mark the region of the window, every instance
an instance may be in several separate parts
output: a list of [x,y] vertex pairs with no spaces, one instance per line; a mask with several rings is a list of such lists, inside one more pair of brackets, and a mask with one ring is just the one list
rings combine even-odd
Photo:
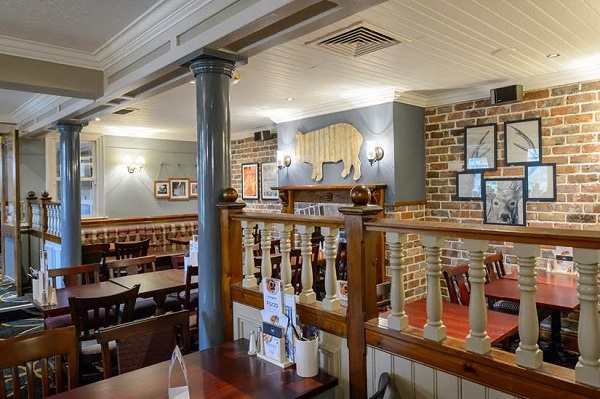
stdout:
[[[81,195],[81,211],[82,217],[94,217],[103,216],[104,212],[103,187],[102,142],[102,136],[86,134],[82,134],[80,143],[81,153],[80,175]],[[58,135],[52,135],[47,137],[46,142],[46,188],[53,200],[60,201],[60,143]]]

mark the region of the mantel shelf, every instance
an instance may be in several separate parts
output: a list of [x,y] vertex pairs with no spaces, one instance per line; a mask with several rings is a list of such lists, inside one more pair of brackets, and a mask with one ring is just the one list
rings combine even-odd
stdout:
[[[279,190],[279,194],[282,204],[282,213],[294,213],[294,203],[299,202],[322,203],[351,203],[350,196],[350,190],[358,184],[345,184],[341,185],[301,185],[273,187],[273,189]],[[363,184],[370,189],[372,196],[370,204],[384,206],[386,183]]]

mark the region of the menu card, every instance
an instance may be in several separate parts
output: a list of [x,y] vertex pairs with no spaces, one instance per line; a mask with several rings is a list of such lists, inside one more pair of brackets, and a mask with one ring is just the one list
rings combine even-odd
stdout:
[[[170,399],[190,399],[189,388],[189,382],[184,360],[181,352],[178,346],[176,345],[171,358],[169,368],[169,374],[168,397]],[[184,381],[186,385],[177,385],[182,383]]]

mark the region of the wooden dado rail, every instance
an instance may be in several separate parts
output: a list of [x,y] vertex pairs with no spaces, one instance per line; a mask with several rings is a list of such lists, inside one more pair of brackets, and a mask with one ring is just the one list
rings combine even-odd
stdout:
[[[302,291],[298,297],[297,311],[303,321],[337,335],[346,337],[349,350],[349,387],[353,397],[367,397],[366,344],[388,351],[460,377],[522,397],[560,397],[583,398],[600,397],[600,322],[598,312],[598,250],[600,246],[600,232],[533,228],[514,226],[464,225],[377,218],[383,208],[364,204],[340,208],[343,217],[321,217],[285,214],[244,213],[244,203],[229,202],[220,204],[222,235],[224,326],[228,340],[233,337],[232,301],[236,301],[262,309],[262,298],[254,272],[252,227],[258,223],[261,233],[261,250],[269,254],[271,231],[278,230],[282,253],[281,276],[287,293],[291,290],[289,262],[290,236],[295,228],[300,237],[300,247],[303,254]],[[579,273],[578,284],[580,311],[578,338],[580,357],[575,370],[544,363],[537,342],[539,328],[535,304],[536,275],[534,258],[540,255],[540,245],[572,246]],[[517,355],[491,348],[486,331],[486,302],[483,288],[485,271],[482,259],[490,241],[513,242],[519,265],[521,301],[519,320],[520,347]],[[471,296],[469,314],[471,333],[462,342],[447,337],[442,326],[441,251],[447,238],[461,238],[470,258]],[[403,274],[403,246],[408,234],[419,234],[426,253],[427,297],[427,325],[422,330],[409,327],[404,305]],[[376,285],[376,272],[384,260],[376,256],[376,242],[385,233],[391,278],[391,312],[385,328],[377,324]],[[326,278],[326,298],[316,302],[312,288],[312,268],[310,264],[310,234],[315,226],[320,226],[325,239]],[[346,236],[349,301],[347,309],[340,308],[335,292],[336,281],[334,265],[339,228],[344,228]],[[271,276],[271,266],[267,257],[263,257],[261,276]]]

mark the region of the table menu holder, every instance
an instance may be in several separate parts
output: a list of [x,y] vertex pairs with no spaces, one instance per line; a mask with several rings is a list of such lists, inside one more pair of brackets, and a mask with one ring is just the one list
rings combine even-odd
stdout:
[[[169,371],[168,399],[190,399],[189,386],[189,382],[184,360],[181,352],[178,346],[176,345],[170,360]],[[185,385],[176,385],[181,383],[183,379],[185,381]]]
[[38,278],[33,278],[32,281],[33,296],[34,300],[45,306],[57,304],[55,287],[49,285],[48,269],[47,252],[43,249],[40,253],[40,269],[36,276]]
[[261,313],[263,323],[262,328],[262,335],[260,341],[260,350],[257,356],[278,366],[284,368],[288,367],[294,364],[288,357],[286,349],[286,329],[289,324],[289,320],[287,316],[283,314],[284,309],[283,284],[281,280],[269,278],[263,279],[263,288],[264,308]]
[[197,235],[193,235],[191,241],[190,239],[189,252],[189,259],[190,265],[195,267],[199,266],[198,259],[198,237]]

